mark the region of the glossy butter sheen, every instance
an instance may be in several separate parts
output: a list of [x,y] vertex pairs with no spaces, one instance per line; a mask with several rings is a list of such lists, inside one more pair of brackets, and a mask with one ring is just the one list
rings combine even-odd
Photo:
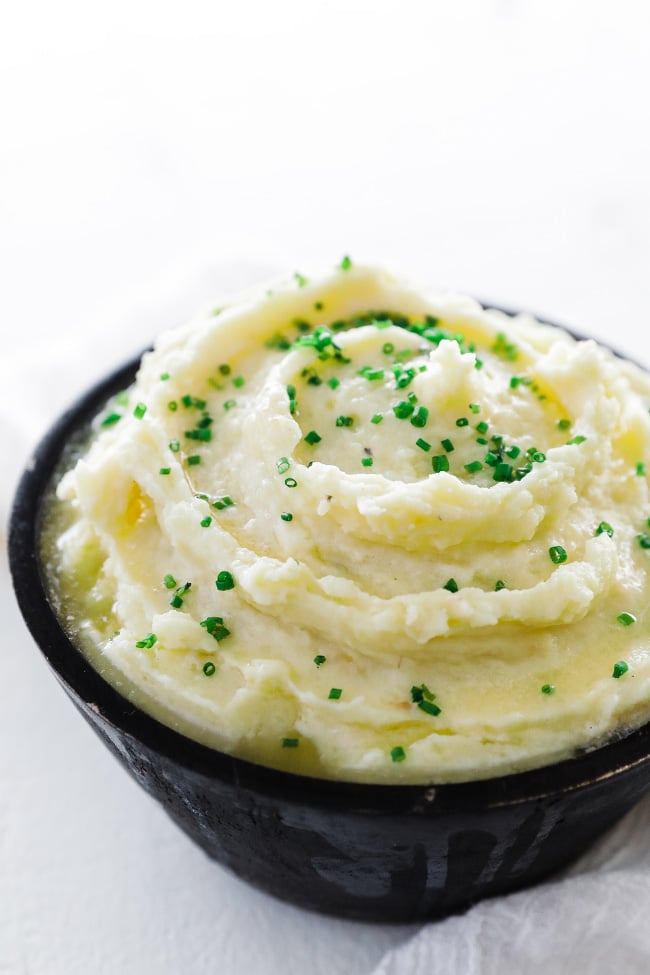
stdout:
[[[66,524],[56,547],[62,606],[93,662],[147,709],[200,741],[275,767],[356,781],[428,783],[484,778],[552,762],[649,718],[648,551],[642,544],[650,511],[644,463],[650,464],[650,379],[640,369],[550,326],[481,309],[472,299],[423,295],[377,270],[354,267],[306,282],[290,280],[161,336],[143,362],[135,387],[98,417],[89,450],[59,485],[57,524]],[[233,588],[217,588],[218,573],[231,573]],[[611,676],[620,659],[629,667],[620,678]],[[122,417],[109,427],[100,424],[111,412]],[[636,619],[627,627],[618,620],[624,611]],[[314,327],[327,326],[310,345]]]

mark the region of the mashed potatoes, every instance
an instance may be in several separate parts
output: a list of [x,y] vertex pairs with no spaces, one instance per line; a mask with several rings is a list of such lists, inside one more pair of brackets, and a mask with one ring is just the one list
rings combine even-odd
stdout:
[[307,280],[302,275],[162,335],[143,361],[136,384],[97,417],[88,449],[57,486],[54,588],[77,638],[96,665],[140,705],[196,739],[264,764],[344,780],[426,783],[483,778],[555,761],[650,718],[650,641],[648,633],[650,377],[592,342],[578,342],[557,328],[483,309],[469,298],[424,296],[381,272],[345,260],[331,275]]

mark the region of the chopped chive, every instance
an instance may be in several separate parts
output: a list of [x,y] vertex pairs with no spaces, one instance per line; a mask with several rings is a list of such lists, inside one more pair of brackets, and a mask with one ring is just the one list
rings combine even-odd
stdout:
[[478,414],[480,411],[480,404],[470,403],[468,408],[473,412],[471,413]]
[[335,700],[340,700],[342,693],[342,688],[331,688],[328,695],[328,699]]
[[233,384],[236,388],[240,388],[244,386],[245,384],[245,378],[242,376],[238,376],[233,379]]
[[101,422],[101,427],[107,427],[112,425],[116,423],[121,419],[121,415],[117,413],[113,412],[105,417]]
[[634,624],[636,621],[636,617],[632,614],[628,612],[623,612],[617,616],[617,621],[624,626],[628,626]]
[[204,675],[208,677],[213,676],[216,671],[216,667],[213,662],[207,661],[203,666],[202,670]]
[[336,389],[340,384],[340,380],[336,377],[331,377],[331,378],[327,380],[327,384],[329,385],[332,390]]
[[134,408],[133,415],[138,419],[142,419],[147,411],[147,408],[145,404],[139,401]]
[[393,407],[394,415],[399,419],[407,419],[414,412],[414,408],[413,404],[407,401],[401,401]]
[[435,696],[423,682],[420,686],[411,686],[411,699],[413,703],[418,703],[423,700],[434,701]]
[[170,378],[170,374],[168,372],[164,372],[160,374],[160,379],[161,381],[165,381],[169,379]]
[[382,352],[387,355],[391,355],[394,351],[394,347],[393,343],[387,342],[382,346]]
[[378,424],[382,422],[383,418],[383,414],[378,413],[373,415],[370,422],[374,424]]
[[445,439],[440,442],[442,446],[446,452],[453,452],[455,448],[453,442],[449,439]]
[[432,457],[432,463],[433,471],[436,473],[449,471],[449,461],[446,455],[436,455]]
[[178,404],[176,400],[173,400],[168,402],[167,407],[169,411],[173,412],[177,411],[178,407]]
[[396,746],[392,748],[390,753],[392,761],[395,763],[404,761],[406,757],[406,754],[402,746]]
[[503,580],[497,580],[497,581],[495,585],[495,591],[499,591],[507,587]]
[[532,460],[538,463],[542,463],[546,460],[546,456],[543,452],[537,451],[532,454]]
[[314,445],[320,442],[322,438],[315,430],[311,430],[304,438],[305,442],[311,445]]
[[[414,392],[410,391],[407,397],[407,398],[410,403],[415,404],[419,401],[418,400],[417,396]],[[417,409],[415,412],[417,413]]]
[[162,475],[169,475],[171,472],[171,468],[167,467],[163,468],[159,468],[159,474]]
[[147,648],[147,649],[151,648],[156,644],[157,640],[157,636],[153,633],[149,633],[147,636],[140,640],[135,643],[136,648],[140,649]]
[[324,306],[324,302],[318,301],[314,303],[314,309],[318,311],[319,311],[323,310]]
[[506,455],[512,459],[516,459],[520,455],[521,451],[521,447],[513,445],[505,451]]
[[179,609],[183,606],[184,598],[191,588],[191,582],[184,583],[184,585],[177,587],[175,593],[170,601],[170,605],[172,608]]
[[489,423],[482,421],[476,425],[476,429],[479,433],[484,434],[488,431],[489,427]]
[[327,658],[323,655],[320,654],[315,656],[313,660],[314,664],[318,667],[325,663]]
[[612,675],[613,678],[617,679],[623,676],[629,670],[629,666],[626,661],[620,660],[614,664]]
[[340,269],[344,271],[349,270],[352,266],[352,261],[348,255],[345,255],[342,259],[340,265],[339,264]]
[[645,549],[650,549],[650,535],[643,533],[637,535],[637,538],[641,547]]
[[229,399],[224,402],[223,407],[226,411],[228,411],[234,407],[236,406],[236,400],[234,399]]
[[513,475],[513,468],[511,464],[504,462],[498,462],[495,467],[493,477],[494,480],[500,482],[508,482],[512,481]]
[[636,465],[636,475],[639,476],[645,476],[645,466],[644,462],[638,462]]
[[549,683],[542,685],[541,689],[541,693],[548,695],[552,695],[555,691],[555,686]]
[[410,423],[415,427],[421,428],[425,426],[428,420],[429,412],[427,408],[423,406],[418,406],[410,419]]
[[226,376],[230,375],[231,371],[231,366],[228,364],[220,364],[218,369],[222,376]]
[[216,500],[212,503],[213,507],[218,510],[222,510],[227,507],[234,506],[234,501],[228,495]]
[[487,438],[481,436],[476,438],[476,443],[482,446],[484,446],[488,444],[488,442]]
[[567,561],[567,551],[561,546],[557,545],[549,548],[548,553],[551,560],[554,564],[561,564]]
[[469,425],[469,420],[465,417],[460,417],[456,419],[455,423],[457,427],[465,427]]
[[219,572],[215,583],[216,587],[219,591],[227,591],[233,589],[235,586],[235,581],[231,573],[227,569]]
[[296,487],[298,482],[293,478],[289,477],[290,478],[286,478],[284,482],[286,486],[290,488],[294,488]]
[[475,473],[481,470],[483,466],[480,461],[477,460],[464,465],[464,469],[471,473]]
[[353,417],[341,415],[336,418],[336,427],[348,427],[352,426],[354,421]]
[[298,272],[294,272],[294,277],[299,287],[302,288],[308,283],[308,279]]
[[441,712],[441,708],[433,702],[428,700],[423,700],[417,701],[417,707],[426,713],[433,716],[438,716]]
[[567,441],[567,445],[582,444],[587,438],[582,435],[576,435]]
[[219,641],[224,639],[230,635],[230,631],[224,626],[223,618],[219,617],[208,617],[200,622],[200,626],[206,629],[209,634],[216,640]]
[[192,455],[187,458],[188,464],[192,466],[200,465],[201,459],[200,455]]
[[364,457],[361,461],[362,465],[366,467],[370,467],[373,466],[373,458],[371,457]]
[[457,593],[459,589],[458,585],[455,579],[452,576],[442,588],[452,593]]
[[212,522],[212,518],[209,516],[204,517],[200,522],[201,527],[202,527],[206,528],[210,526]]
[[567,419],[560,419],[557,423],[557,428],[562,431],[568,430],[571,425],[571,421]]
[[431,450],[431,444],[421,438],[416,439],[416,446],[417,446],[424,451],[427,452]]
[[173,575],[169,574],[166,574],[163,580],[164,584],[167,589],[172,589],[176,587],[177,583]]
[[171,440],[168,445],[170,450],[175,453],[180,451],[180,442],[177,440]]
[[299,738],[290,738],[286,737],[281,739],[281,744],[283,748],[297,748],[299,745]]
[[290,512],[282,512],[280,517],[283,521],[287,522],[291,522],[293,519],[293,514]]
[[613,537],[614,531],[613,527],[609,523],[605,521],[601,521],[595,530],[594,535],[598,536],[599,535],[604,533],[610,536],[608,537]]
[[290,462],[287,457],[280,457],[276,462],[276,467],[279,474],[282,474],[289,470],[290,466]]

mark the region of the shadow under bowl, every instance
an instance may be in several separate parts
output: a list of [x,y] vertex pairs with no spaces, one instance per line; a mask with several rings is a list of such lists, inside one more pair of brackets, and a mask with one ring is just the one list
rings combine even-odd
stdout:
[[528,886],[568,864],[638,801],[650,786],[650,724],[615,742],[555,765],[489,780],[436,786],[372,785],[322,780],[266,768],[211,749],[172,730],[132,704],[95,671],[64,630],[50,602],[39,551],[44,497],[67,444],[86,427],[108,398],[132,382],[140,359],[135,359],[95,386],[59,419],[37,447],[19,485],[10,522],[9,552],[14,588],[27,626],[60,683],[85,719],[132,776],[162,805],[175,822],[213,858],[258,888],[305,908],[353,919],[381,922],[408,922],[442,916],[464,908],[481,899]]

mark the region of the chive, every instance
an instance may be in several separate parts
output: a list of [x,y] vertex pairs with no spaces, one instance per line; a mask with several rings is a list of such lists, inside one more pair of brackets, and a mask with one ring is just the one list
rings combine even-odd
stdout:
[[162,475],[169,475],[171,471],[171,468],[167,467],[165,468],[160,468],[159,470],[159,474]]
[[538,463],[542,463],[546,460],[546,456],[543,452],[537,451],[532,454],[532,460]]
[[483,362],[480,358],[476,357],[475,362],[475,369],[480,370],[481,370],[483,366]]
[[505,462],[500,462],[496,464],[493,477],[494,480],[500,482],[511,482],[513,475],[513,466]]
[[171,440],[168,445],[170,450],[175,453],[180,451],[180,444],[178,440]]
[[446,452],[453,452],[455,448],[453,442],[449,439],[445,439],[440,442],[442,446]]
[[323,655],[318,654],[320,655],[315,656],[313,660],[314,664],[318,667],[325,663],[327,658]]
[[341,415],[336,418],[336,427],[348,427],[352,426],[354,421],[353,418],[354,417]]
[[224,402],[223,407],[226,411],[228,411],[234,407],[236,406],[236,400],[234,399],[229,399]]
[[191,588],[191,582],[188,582],[177,588],[170,602],[171,608],[180,609],[183,605],[185,596]]
[[417,446],[424,451],[427,452],[431,450],[431,444],[421,438],[416,439],[416,446]]
[[434,473],[449,471],[449,463],[448,459],[446,455],[436,455],[432,457],[432,465]]
[[298,272],[294,272],[294,277],[299,287],[302,288],[308,283],[308,279]]
[[521,451],[521,447],[513,445],[505,451],[506,455],[512,459],[516,459],[520,455]]
[[373,458],[371,457],[364,457],[361,461],[362,465],[366,467],[370,467],[373,466]]
[[406,757],[406,754],[402,746],[396,746],[392,748],[390,753],[392,761],[395,763],[404,761]]
[[458,417],[455,422],[457,427],[465,427],[469,425],[469,421],[467,418],[463,417]]
[[645,476],[645,466],[644,462],[638,462],[636,465],[636,475],[639,476]]
[[383,419],[383,414],[378,413],[373,415],[370,422],[374,424],[379,424]]
[[323,310],[324,306],[323,302],[319,301],[318,301],[314,303],[314,309],[318,311]]
[[489,428],[489,424],[485,421],[481,421],[476,425],[476,429],[479,433],[483,434],[487,433]]
[[331,389],[336,389],[340,384],[340,380],[336,377],[331,377],[331,378],[327,380],[327,382]]
[[468,408],[473,412],[471,413],[478,414],[480,411],[480,404],[470,403]]
[[603,533],[606,533],[609,537],[613,537],[614,531],[613,527],[605,521],[601,521],[595,530],[594,535],[598,536]]
[[133,415],[138,419],[142,419],[146,412],[147,408],[145,404],[139,401],[134,408]]
[[567,561],[567,552],[562,546],[556,545],[549,548],[548,553],[551,560],[554,564],[561,564]]
[[624,626],[628,626],[634,624],[636,621],[636,617],[632,614],[627,612],[623,612],[617,616],[617,621]]
[[476,438],[476,443],[482,446],[484,446],[488,444],[488,440],[484,437],[480,437]]
[[423,700],[432,701],[434,700],[435,696],[430,690],[423,682],[420,686],[412,686],[410,691],[412,703],[418,703]]
[[358,374],[363,375],[368,381],[380,380],[384,378],[385,374],[384,369],[373,369],[370,367],[364,367]]
[[281,744],[283,748],[297,748],[299,745],[299,738],[292,738],[286,737],[281,739]]
[[293,514],[289,512],[283,512],[280,517],[283,521],[287,522],[291,522],[293,519]]
[[612,677],[617,679],[623,676],[629,670],[629,666],[626,661],[620,660],[614,664],[612,675]]
[[172,589],[176,587],[177,583],[173,575],[169,574],[166,574],[163,580],[164,584],[167,589]]
[[286,486],[290,488],[294,488],[296,487],[298,482],[293,478],[291,476],[290,478],[286,478],[284,482]]
[[209,516],[204,517],[200,522],[201,527],[202,527],[206,528],[210,526],[212,522],[212,518]]
[[221,375],[226,376],[230,375],[231,371],[231,368],[229,364],[221,364],[218,368]]
[[571,425],[571,421],[567,419],[560,419],[557,424],[557,428],[562,431],[568,430]]
[[206,629],[209,634],[216,640],[219,641],[224,639],[230,635],[230,631],[225,626],[221,617],[209,617],[200,622],[200,626]]
[[[417,395],[413,392],[412,391],[408,393],[407,399],[411,404],[416,404],[418,401]],[[417,414],[417,409],[416,412]]]
[[499,591],[507,587],[503,580],[497,580],[497,581],[495,585],[495,591]]
[[331,688],[328,695],[328,699],[335,700],[340,700],[342,693],[342,689],[338,688]]
[[641,547],[645,549],[650,549],[650,535],[643,533],[638,535],[637,534],[637,538]]
[[227,569],[219,572],[215,583],[216,587],[219,591],[227,591],[233,589],[235,586],[235,581],[231,573]]
[[101,427],[107,427],[112,425],[116,423],[121,419],[121,415],[114,412],[107,415],[101,422]]
[[212,438],[212,433],[209,427],[205,426],[189,431],[185,431],[184,436],[188,439],[204,442],[209,442]]
[[429,412],[427,408],[423,406],[418,406],[418,407],[410,418],[410,423],[415,427],[421,428],[425,426],[428,420]]
[[457,593],[459,589],[458,585],[455,579],[452,576],[442,588],[452,593]]
[[187,458],[188,465],[195,466],[201,464],[201,457],[198,455],[192,455]]
[[541,689],[541,693],[548,695],[552,695],[555,691],[555,686],[549,683],[542,685]]
[[441,708],[432,701],[424,700],[420,700],[417,704],[418,708],[432,716],[438,716],[441,712]]
[[147,636],[140,640],[135,643],[136,648],[140,649],[147,648],[147,649],[151,648],[156,644],[157,640],[157,636],[153,633],[149,633]]
[[209,661],[204,664],[202,670],[204,675],[208,677],[213,676],[216,671],[215,663]]
[[394,351],[394,347],[393,343],[387,342],[382,346],[382,352],[387,355],[391,355]]
[[234,501],[228,496],[223,497],[215,500],[212,504],[213,507],[218,510],[223,510],[223,509],[234,505]]
[[587,438],[584,436],[580,435],[576,435],[567,441],[567,445],[582,444]]
[[282,474],[289,470],[290,466],[290,463],[287,457],[280,457],[276,462],[276,467],[279,474]]
[[481,462],[477,460],[464,465],[464,469],[471,473],[475,473],[481,470],[483,466]]
[[352,262],[349,256],[345,255],[342,259],[339,266],[341,270],[345,271],[349,270],[352,266]]
[[314,445],[318,443],[322,440],[321,436],[314,430],[311,430],[304,438],[305,442],[311,445]]
[[170,374],[168,372],[164,372],[160,374],[160,379],[161,381],[165,381],[169,379],[170,378]]
[[173,412],[177,411],[178,407],[178,404],[176,400],[173,400],[168,402],[167,407],[169,411]]
[[393,412],[398,419],[405,419],[411,416],[414,411],[414,407],[413,404],[407,401],[401,401],[393,407]]
[[492,451],[488,451],[484,458],[484,463],[491,467],[495,467],[499,461],[499,456]]

